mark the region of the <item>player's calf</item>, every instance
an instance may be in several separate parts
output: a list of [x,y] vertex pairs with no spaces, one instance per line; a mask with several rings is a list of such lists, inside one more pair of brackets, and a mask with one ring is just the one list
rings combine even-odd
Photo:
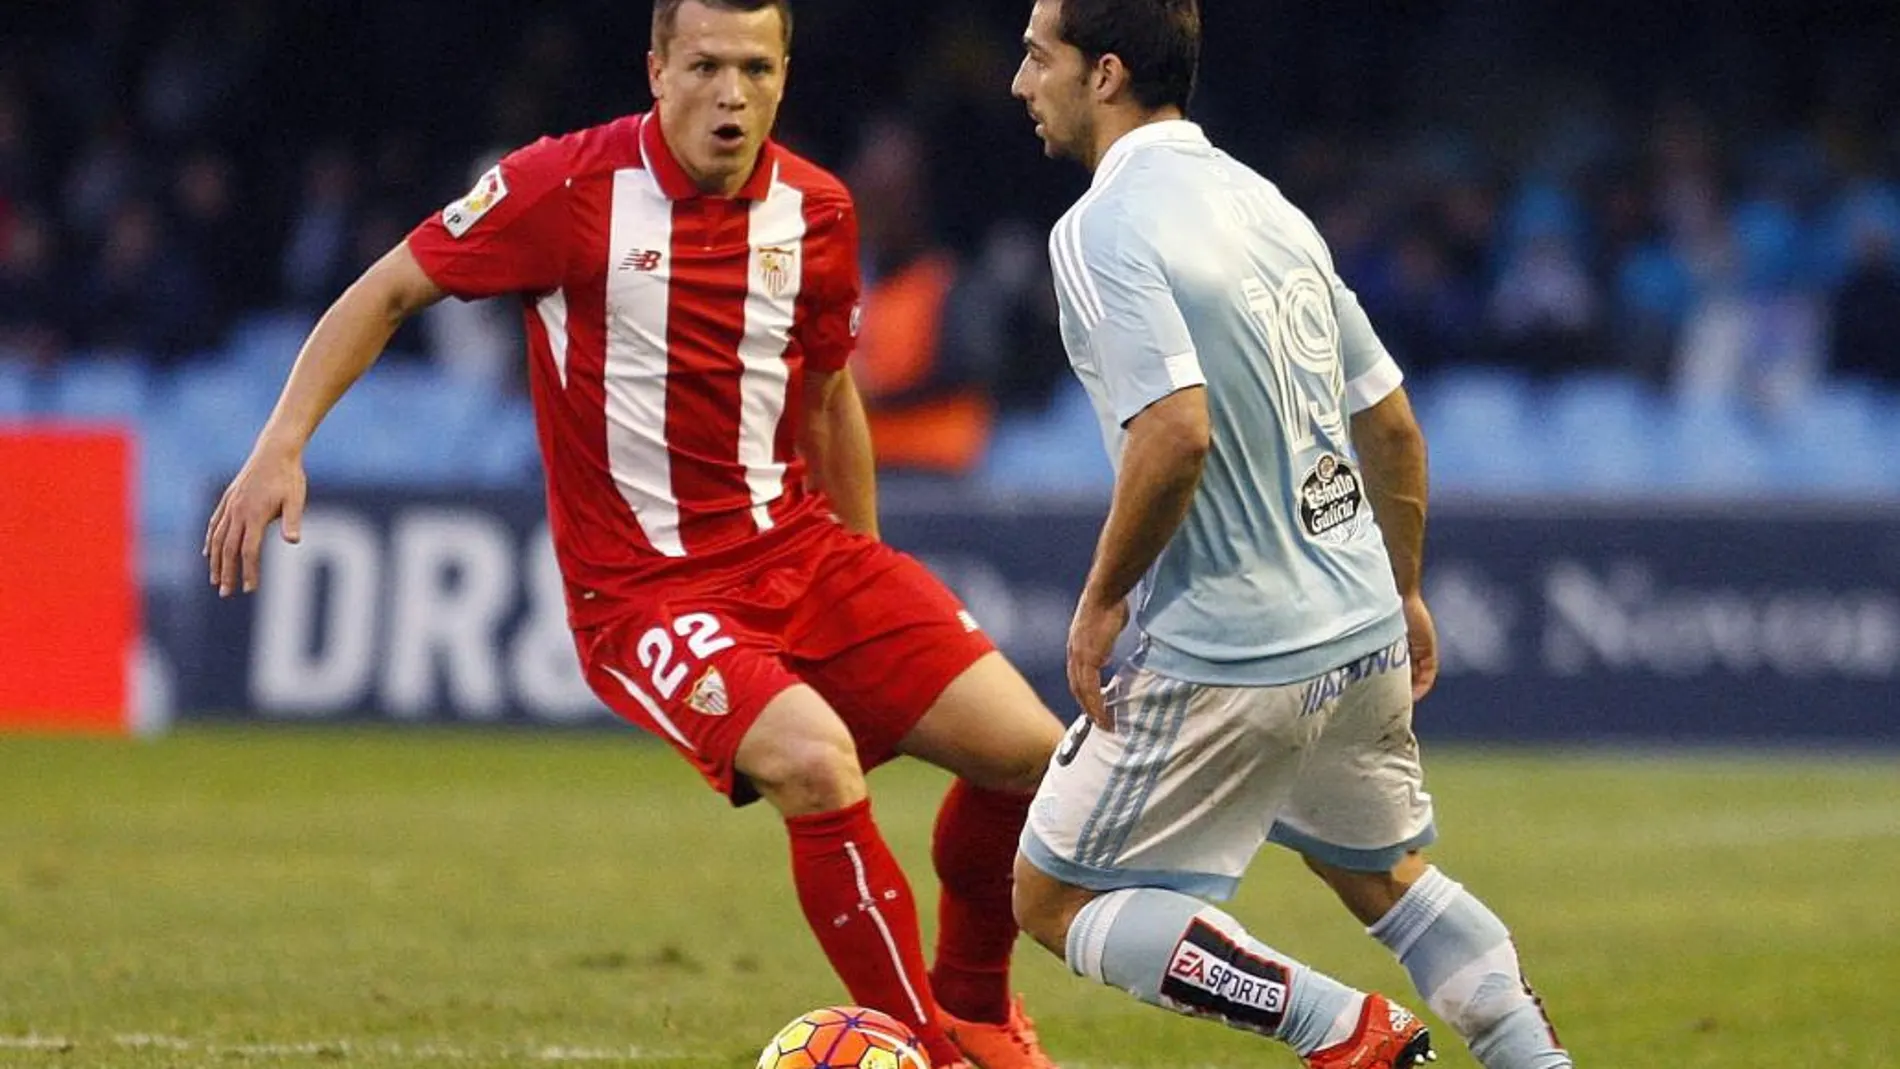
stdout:
[[1568,1069],[1573,1064],[1543,1012],[1542,1005],[1523,978],[1516,950],[1507,927],[1485,905],[1435,868],[1428,868],[1391,910],[1367,931],[1395,953],[1432,1009],[1464,1038],[1473,1054],[1486,1069]]
[[1031,795],[984,790],[959,779],[948,790],[933,829],[931,857],[941,888],[936,956],[931,972],[931,983],[945,1012],[978,1025],[1005,1025],[1011,1020],[1010,965],[1018,931],[1012,916],[1012,866]]
[[846,725],[814,689],[794,685],[773,698],[748,729],[735,754],[734,767],[783,814],[790,843],[793,882],[806,920],[854,1003],[879,1010],[900,1019],[916,1033],[934,1064],[956,1064],[963,1058],[944,1031],[924,966],[915,901],[910,885],[874,821],[856,746]]
[[939,1012],[925,972],[915,902],[911,887],[873,819],[868,797],[839,810],[786,816],[794,885],[807,922],[855,1004],[877,1009],[901,1020],[918,1035],[935,1065],[961,1060],[961,1054],[943,1031]]
[[[1042,942],[1056,950],[1056,935],[1062,934],[1059,952],[1075,973],[1132,994],[1141,1001],[1186,1015],[1210,1018],[1234,1028],[1278,1039],[1308,1058],[1325,1051],[1359,1049],[1368,996],[1254,939],[1236,919],[1190,895],[1157,887],[1114,890],[1087,899],[1078,912],[1072,909],[1082,891],[1042,874],[1040,880],[1023,878],[1019,863],[1019,883],[1032,886],[1018,898],[1020,921]],[[1349,1061],[1338,1063],[1356,1069],[1391,1069],[1395,1061]]]

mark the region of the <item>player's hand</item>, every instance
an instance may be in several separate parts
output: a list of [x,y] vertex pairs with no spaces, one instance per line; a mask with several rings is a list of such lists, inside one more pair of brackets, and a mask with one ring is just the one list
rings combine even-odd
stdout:
[[202,552],[208,561],[210,581],[221,597],[229,597],[240,585],[244,594],[256,591],[259,581],[259,565],[263,540],[271,523],[282,517],[282,538],[288,543],[298,543],[307,491],[307,479],[298,453],[259,445],[223,494],[210,519]]
[[1130,618],[1126,599],[1103,605],[1085,592],[1078,606],[1070,630],[1067,647],[1067,676],[1071,692],[1084,712],[1097,727],[1112,734],[1115,726],[1104,700],[1101,672],[1108,663],[1116,641]]
[[1422,595],[1414,594],[1403,598],[1403,606],[1406,623],[1412,684],[1412,698],[1415,703],[1421,701],[1433,688],[1439,670],[1435,624]]

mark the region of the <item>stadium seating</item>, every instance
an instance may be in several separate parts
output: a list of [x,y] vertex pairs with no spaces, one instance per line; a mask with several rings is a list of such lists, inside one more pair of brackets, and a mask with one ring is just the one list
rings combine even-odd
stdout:
[[[1834,379],[1769,410],[1737,398],[1689,399],[1671,396],[1624,374],[1592,371],[1541,383],[1511,368],[1462,367],[1415,379],[1408,385],[1430,443],[1435,492],[1457,495],[1704,497],[1771,495],[1793,500],[1900,495],[1900,396],[1868,383]],[[211,494],[240,467],[272,405],[308,322],[295,316],[248,319],[223,350],[166,371],[129,354],[86,353],[48,370],[0,359],[0,423],[39,418],[122,422],[138,432],[142,571],[148,585],[195,575],[195,551]],[[536,488],[541,474],[532,412],[527,399],[447,374],[416,358],[393,352],[368,373],[327,419],[305,458],[312,478],[330,487]],[[1114,482],[1093,411],[1081,386],[1068,381],[1043,413],[1007,417],[1000,422],[970,488],[979,493],[1100,498]]]
[[202,537],[211,505],[222,481],[236,470],[236,465],[215,465],[194,448],[190,435],[169,424],[146,429],[138,439],[136,459],[140,574],[148,585],[167,586],[195,578],[199,573],[196,549]]
[[34,382],[31,372],[22,364],[0,358],[0,423],[20,420],[35,411],[34,398]]
[[1045,413],[1039,415],[1008,417],[999,422],[976,478],[982,488],[999,493],[1079,496],[1100,495],[1113,485],[1113,471],[1102,444],[1100,427],[1087,395],[1079,384],[1065,381]]
[[498,403],[482,424],[480,431],[457,456],[457,473],[475,486],[497,489],[539,484],[542,474],[533,410],[524,399],[505,399]]
[[234,365],[248,370],[275,388],[281,385],[314,325],[314,320],[300,312],[265,312],[247,316],[237,321],[227,333],[225,345],[225,358]]
[[1550,479],[1576,491],[1604,493],[1654,490],[1664,465],[1658,460],[1654,440],[1663,406],[1653,392],[1633,378],[1616,374],[1578,375],[1552,384],[1545,404],[1547,414],[1539,440],[1549,454]]
[[402,359],[387,359],[369,372],[334,409],[307,451],[306,462],[312,476],[343,484],[374,483],[401,486],[443,485],[465,478],[465,455],[487,431],[495,399],[487,389]]
[[1416,384],[1411,392],[1429,444],[1435,484],[1445,490],[1462,493],[1537,493],[1550,489],[1541,460],[1548,448],[1550,430],[1544,427],[1532,385],[1523,373],[1504,369],[1473,367],[1444,371],[1430,384]]
[[1683,400],[1667,408],[1657,445],[1663,487],[1681,496],[1715,496],[1753,492],[1766,488],[1771,482],[1771,465],[1765,437],[1765,428],[1760,415],[1733,398]]
[[1900,466],[1893,463],[1900,440],[1890,432],[1894,418],[1900,418],[1900,405],[1894,405],[1866,384],[1839,382],[1829,384],[1770,420],[1764,431],[1773,489],[1786,496],[1828,496],[1862,495],[1900,490]]
[[44,409],[48,414],[71,420],[119,420],[136,421],[146,415],[155,392],[152,369],[134,353],[81,353],[57,364],[46,386]]

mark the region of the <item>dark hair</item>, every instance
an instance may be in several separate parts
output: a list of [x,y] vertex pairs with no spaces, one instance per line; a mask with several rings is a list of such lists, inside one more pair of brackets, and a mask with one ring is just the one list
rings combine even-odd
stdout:
[[[792,34],[793,16],[789,0],[696,0],[704,5],[713,9],[744,12],[752,12],[773,8],[777,9],[781,18],[784,45],[789,52]],[[655,51],[663,52],[674,34],[679,9],[686,0],[655,0],[652,23],[652,40]]]
[[1129,71],[1131,91],[1137,102],[1149,110],[1172,105],[1186,111],[1195,87],[1201,43],[1201,20],[1199,0],[1060,0],[1059,39],[1079,49],[1091,64],[1104,55],[1115,54]]

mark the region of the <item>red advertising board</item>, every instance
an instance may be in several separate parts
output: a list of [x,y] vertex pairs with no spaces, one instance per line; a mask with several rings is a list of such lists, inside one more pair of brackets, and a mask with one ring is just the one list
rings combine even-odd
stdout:
[[137,596],[132,567],[134,497],[131,435],[122,429],[90,426],[32,425],[0,429],[0,730],[121,734],[128,731],[128,671],[137,631]]

